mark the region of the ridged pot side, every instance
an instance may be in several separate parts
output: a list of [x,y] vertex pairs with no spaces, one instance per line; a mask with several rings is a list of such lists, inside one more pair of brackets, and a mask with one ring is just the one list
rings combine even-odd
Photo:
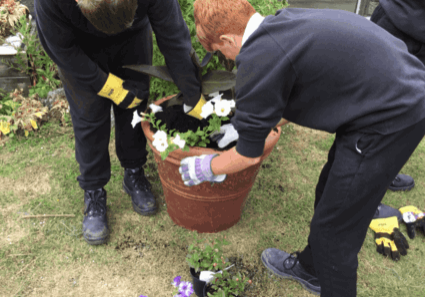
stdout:
[[[195,230],[201,233],[216,233],[227,229],[236,224],[239,220],[248,195],[251,189],[259,170],[262,161],[267,158],[278,141],[282,130],[278,127],[276,133],[273,129],[267,137],[264,151],[261,162],[242,171],[234,174],[229,174],[223,183],[217,183],[212,186],[210,183],[206,182],[196,186],[188,187],[184,185],[179,170],[180,162],[183,158],[205,154],[224,153],[214,149],[199,147],[191,147],[188,152],[184,152],[180,149],[169,154],[167,158],[163,161],[159,152],[152,145],[154,133],[150,130],[150,126],[149,122],[142,122],[142,128],[148,141],[148,143],[154,153],[155,160],[158,166],[158,171],[161,181],[167,206],[168,213],[173,221],[178,225],[190,230]],[[157,106],[176,95],[172,95],[154,102]]]

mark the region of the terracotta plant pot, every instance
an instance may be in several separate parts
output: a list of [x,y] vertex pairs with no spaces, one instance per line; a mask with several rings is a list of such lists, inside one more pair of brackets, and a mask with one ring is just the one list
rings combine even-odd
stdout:
[[[160,154],[152,145],[154,133],[150,129],[150,123],[146,121],[142,123],[142,128],[150,146],[154,153],[154,157],[158,167],[158,171],[161,181],[169,215],[174,223],[189,230],[195,230],[201,233],[215,233],[228,229],[234,225],[239,221],[248,195],[254,182],[260,167],[262,161],[267,158],[278,141],[281,132],[281,128],[273,129],[267,137],[263,155],[260,164],[255,165],[235,174],[229,174],[223,183],[217,183],[212,186],[210,183],[206,182],[196,186],[188,187],[184,185],[179,171],[180,161],[187,157],[205,154],[223,153],[217,150],[200,147],[192,147],[187,153],[180,150],[172,151],[164,161],[161,158]],[[157,106],[176,95],[172,95],[154,102]]]

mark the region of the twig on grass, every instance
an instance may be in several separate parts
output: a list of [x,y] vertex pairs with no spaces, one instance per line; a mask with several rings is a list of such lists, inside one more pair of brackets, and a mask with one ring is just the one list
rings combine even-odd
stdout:
[[17,276],[25,269],[31,264],[34,262],[35,264],[36,259],[34,259],[34,260],[22,268],[15,276]]
[[51,215],[36,215],[24,216],[20,218],[22,219],[33,218],[37,218],[54,217],[75,217],[75,215],[71,214],[53,214]]
[[24,256],[31,255],[33,254],[11,254],[9,255],[8,256],[8,257],[19,256]]
[[69,232],[73,233],[63,222],[62,220],[61,222],[66,228]]

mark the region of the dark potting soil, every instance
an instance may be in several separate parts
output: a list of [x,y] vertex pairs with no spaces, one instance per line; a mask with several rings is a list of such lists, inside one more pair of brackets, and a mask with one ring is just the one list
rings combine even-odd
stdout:
[[[199,126],[201,130],[205,127],[209,125],[208,121],[211,117],[211,116],[206,119],[199,120],[184,113],[182,106],[178,105],[167,107],[164,111],[155,113],[156,118],[161,120],[160,126],[165,123],[167,131],[174,129],[179,132],[183,133],[190,130],[196,132]],[[228,150],[236,145],[237,141],[232,142],[229,145],[222,149],[219,148],[217,142],[213,141],[209,138],[210,142],[206,147],[209,148],[216,149],[220,151]],[[222,125],[229,123],[233,116],[228,116],[229,120],[225,121],[222,121]],[[150,124],[151,130],[154,134],[157,130]],[[227,99],[223,94],[222,99]]]

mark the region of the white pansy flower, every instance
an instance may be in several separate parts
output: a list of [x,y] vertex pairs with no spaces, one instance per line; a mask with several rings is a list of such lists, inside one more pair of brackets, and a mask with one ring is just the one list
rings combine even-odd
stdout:
[[200,115],[201,115],[201,117],[205,119],[213,113],[214,113],[214,107],[211,102],[212,101],[208,101],[207,103],[202,106],[202,111]]
[[214,98],[210,100],[211,102],[216,103],[222,100],[221,98],[223,94],[220,94],[214,97]]
[[142,120],[140,116],[138,114],[136,109],[133,114],[133,119],[131,123],[134,129],[136,125],[142,121],[140,120]]
[[154,141],[153,144],[156,149],[160,152],[161,152],[165,151],[168,147],[168,143],[165,141]]
[[233,98],[232,100],[228,100],[230,103],[230,107],[233,108],[235,107],[235,101]]
[[174,138],[173,143],[177,145],[182,149],[184,148],[185,144],[185,140],[181,139],[179,134],[176,134],[178,135]]
[[230,113],[231,110],[230,103],[228,100],[221,100],[215,104],[215,113],[219,116],[221,117],[226,116]]
[[217,92],[211,93],[208,95],[211,97],[215,97],[219,95],[219,94],[218,90]]
[[154,104],[150,104],[149,106],[154,114],[158,112],[162,112],[163,111],[162,107]]
[[165,131],[159,130],[153,135],[153,137],[156,141],[163,142],[167,142],[167,135]]

